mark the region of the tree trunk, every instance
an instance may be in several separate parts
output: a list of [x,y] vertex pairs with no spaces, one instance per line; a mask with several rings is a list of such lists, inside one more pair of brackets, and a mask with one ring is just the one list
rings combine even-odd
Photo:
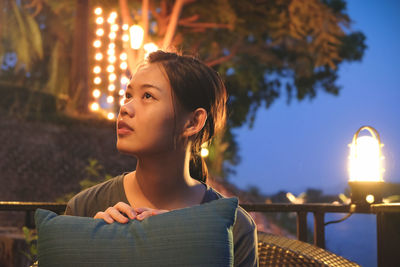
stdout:
[[89,68],[88,59],[89,32],[89,0],[76,0],[77,5],[76,5],[75,28],[73,44],[73,49],[71,69],[69,95],[70,107],[76,111],[83,114],[88,113],[89,92],[88,73]]

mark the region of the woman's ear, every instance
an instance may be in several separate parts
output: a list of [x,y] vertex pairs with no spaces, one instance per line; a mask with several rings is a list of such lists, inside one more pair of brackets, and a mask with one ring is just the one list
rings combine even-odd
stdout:
[[202,130],[204,126],[207,119],[207,111],[203,108],[198,108],[194,111],[189,113],[185,126],[183,130],[183,136],[188,137],[192,136],[196,134]]

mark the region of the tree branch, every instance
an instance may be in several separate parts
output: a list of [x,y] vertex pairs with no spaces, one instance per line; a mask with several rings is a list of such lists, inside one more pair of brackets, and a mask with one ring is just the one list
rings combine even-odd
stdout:
[[237,54],[240,44],[240,42],[237,42],[232,48],[229,55],[223,56],[219,58],[211,60],[207,60],[205,61],[206,65],[210,66],[211,67],[220,64],[229,60],[233,58]]
[[166,33],[164,37],[163,42],[162,49],[167,49],[170,45],[171,43],[177,27],[178,22],[182,8],[186,1],[184,0],[176,0],[174,5],[173,8],[171,16],[168,24]]
[[195,23],[185,22],[179,21],[179,25],[186,26],[184,27],[199,28],[220,28],[233,29],[233,26],[229,24],[208,23],[201,23],[199,22]]

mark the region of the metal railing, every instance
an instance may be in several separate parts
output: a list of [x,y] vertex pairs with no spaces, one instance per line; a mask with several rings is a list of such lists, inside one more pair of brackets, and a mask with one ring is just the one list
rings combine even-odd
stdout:
[[[249,212],[295,212],[297,215],[297,239],[307,243],[307,214],[312,213],[314,217],[314,245],[325,249],[325,214],[330,213],[375,214],[377,217],[377,237],[378,259],[378,266],[392,266],[393,263],[400,262],[400,253],[398,253],[398,247],[400,244],[400,203],[384,204],[377,204],[369,206],[355,205],[315,204],[255,204],[241,203],[240,206]],[[38,208],[46,209],[62,214],[66,207],[66,203],[36,202],[12,202],[0,201],[0,211],[18,211],[25,212],[25,224],[27,227],[34,228],[33,213]]]

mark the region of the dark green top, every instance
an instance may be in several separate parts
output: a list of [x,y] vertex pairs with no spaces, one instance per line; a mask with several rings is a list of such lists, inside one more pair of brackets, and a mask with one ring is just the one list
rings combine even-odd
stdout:
[[[65,214],[68,215],[88,217],[94,217],[97,212],[103,211],[119,202],[129,203],[126,197],[123,183],[124,173],[112,179],[87,189],[77,194],[68,202]],[[257,250],[258,246],[257,241],[257,233],[256,226],[252,218],[244,209],[239,206],[237,213],[237,218],[233,227],[234,249],[234,266],[258,266],[258,261]],[[201,204],[224,197],[222,195],[204,183],[207,188]]]

